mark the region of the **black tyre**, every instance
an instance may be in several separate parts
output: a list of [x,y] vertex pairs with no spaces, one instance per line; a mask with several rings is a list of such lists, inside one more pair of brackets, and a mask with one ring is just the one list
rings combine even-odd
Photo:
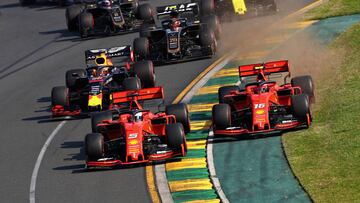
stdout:
[[110,111],[104,111],[102,112],[92,113],[91,116],[91,123],[92,131],[93,133],[97,133],[97,128],[96,126],[104,120],[112,120],[112,112]]
[[291,106],[293,114],[296,118],[302,120],[300,121],[305,121],[307,120],[307,116],[310,112],[309,105],[309,99],[307,95],[305,94],[301,94],[297,95],[293,95],[291,98],[291,102],[292,106]]
[[85,147],[85,153],[89,160],[93,160],[95,161],[101,158],[103,158],[104,154],[104,138],[102,134],[98,133],[89,133],[91,134],[87,134],[85,138],[84,149]]
[[214,31],[211,29],[206,27],[201,29],[200,37],[200,41],[202,48],[204,56],[205,55],[214,55],[216,52],[217,47],[217,43]]
[[188,109],[186,105],[187,104],[181,103],[177,104],[175,104],[167,106],[165,111],[167,115],[174,115],[176,118],[177,123],[181,123],[183,126],[185,134],[189,133],[191,129],[190,128],[190,121]]
[[134,62],[133,69],[135,73],[139,78],[141,81],[141,85],[142,83],[143,87],[154,87],[155,85],[155,79],[154,66],[152,62],[153,61],[139,61],[135,63]]
[[213,106],[212,111],[212,119],[216,129],[226,129],[226,128],[231,126],[231,109],[229,105],[227,104],[217,104]]
[[141,37],[142,38],[137,38],[135,39],[133,44],[134,50],[134,52],[136,60],[141,61],[139,60],[144,60],[148,59],[149,55],[149,45],[150,47],[149,40],[147,38]]
[[68,31],[72,32],[73,31],[77,31],[79,26],[78,23],[79,19],[78,19],[80,12],[81,14],[82,8],[80,5],[72,5],[68,7],[67,6],[65,14]]
[[235,91],[240,89],[239,88],[238,86],[223,86],[225,87],[220,87],[218,90],[218,100],[220,104],[223,103],[224,103],[224,96],[230,94],[231,91]]
[[314,84],[311,76],[307,75],[305,76],[301,76],[292,78],[291,81],[291,85],[295,87],[296,86],[300,87],[302,89],[302,93],[303,93],[309,96],[310,102],[314,102],[315,100],[314,88]]
[[58,105],[65,106],[67,105],[67,92],[68,92],[66,87],[62,86],[57,86],[59,87],[53,87],[51,93],[51,102],[52,106]]
[[124,79],[122,85],[123,83],[123,89],[127,91],[130,90],[137,90],[141,89],[141,83],[139,78],[137,77],[129,77]]
[[36,3],[36,0],[19,0],[20,5],[23,6],[31,5]]
[[154,16],[155,14],[153,9],[150,4],[146,4],[148,3],[140,5],[138,7],[137,14],[138,18],[145,21],[146,22],[153,22],[154,20]]
[[208,15],[214,13],[215,13],[215,0],[201,0],[200,3],[200,14],[203,16]]
[[86,38],[94,27],[94,22],[92,13],[84,12],[79,15],[79,29],[80,35],[82,38]]
[[76,88],[77,83],[76,81],[80,78],[86,78],[86,71],[82,69],[74,69],[66,72],[66,87],[71,88],[71,89]]
[[221,27],[219,18],[214,14],[210,15],[203,17],[203,23],[207,24],[208,27],[213,30],[215,35],[216,39],[220,39],[221,31]]
[[172,123],[174,124],[170,124],[166,125],[165,133],[166,133],[167,140],[167,144],[169,148],[176,150],[181,150],[181,145],[184,144],[185,144],[186,140],[184,131],[183,127],[181,123]]

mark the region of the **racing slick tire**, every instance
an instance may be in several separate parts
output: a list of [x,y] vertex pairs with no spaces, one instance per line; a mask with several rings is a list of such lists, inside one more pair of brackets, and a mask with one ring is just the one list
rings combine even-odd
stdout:
[[230,105],[226,104],[217,104],[213,106],[212,111],[212,119],[216,129],[218,129],[222,130],[227,128],[231,126],[231,110]]
[[206,16],[207,15],[215,12],[215,0],[201,0],[200,3],[200,13],[202,16]]
[[239,88],[238,86],[223,86],[225,87],[220,87],[218,90],[218,100],[220,104],[224,103],[224,96],[230,94],[231,91],[235,91],[240,89]]
[[86,155],[89,160],[93,160],[95,161],[103,157],[104,155],[104,138],[102,134],[98,133],[91,133],[86,135],[85,140],[84,146]]
[[92,113],[91,116],[91,123],[92,131],[93,133],[97,133],[98,131],[97,132],[97,128],[96,126],[104,120],[112,120],[112,112],[110,111],[102,111],[104,112],[100,112]]
[[148,39],[143,37],[139,37],[141,38],[136,38],[133,43],[135,58],[137,61],[146,60],[148,58],[149,54],[149,50],[150,44]]
[[67,98],[68,92],[66,87],[64,86],[59,86],[57,87],[53,87],[51,93],[51,102],[52,106],[60,105],[61,106],[66,106],[67,104]]
[[93,15],[91,13],[87,12],[84,12],[79,15],[79,30],[80,36],[81,38],[85,38],[88,37],[89,33],[89,31],[93,30],[94,26],[94,22]]
[[76,81],[80,78],[86,78],[86,71],[82,69],[75,69],[71,70],[68,70],[66,73],[65,80],[66,78],[66,87],[72,89],[76,89],[79,87],[76,87],[77,83]]
[[139,61],[135,63],[134,62],[133,69],[135,73],[139,78],[140,79],[143,86],[144,87],[146,88],[155,86],[155,77],[154,66],[152,62],[152,61],[147,60],[145,61]]
[[310,113],[309,102],[309,100],[308,95],[304,94],[298,94],[300,95],[295,95],[291,96],[291,104],[292,112],[294,117],[301,120],[302,121],[306,121],[307,118]]
[[79,26],[78,25],[78,18],[82,10],[82,7],[80,5],[74,4],[76,5],[72,5],[66,8],[65,14],[68,31],[72,32],[73,31],[77,31]]
[[154,11],[150,4],[146,3],[146,4],[139,5],[138,8],[137,13],[138,18],[144,21],[150,23],[148,22],[153,22],[154,20]]
[[23,6],[31,5],[36,3],[36,0],[19,0],[20,5]]
[[186,140],[184,131],[183,127],[181,123],[174,123],[170,124],[167,124],[165,129],[165,133],[167,138],[167,144],[169,148],[176,150],[181,150],[181,146],[182,144],[186,145]]
[[297,86],[301,88],[303,93],[307,95],[308,95],[310,101],[312,104],[315,100],[314,88],[314,84],[311,76],[307,75],[303,76],[301,76],[292,78],[291,80],[291,84],[293,87]]
[[188,109],[186,105],[187,104],[181,103],[177,104],[173,104],[168,106],[167,105],[165,111],[167,116],[168,115],[173,115],[177,118],[176,119],[177,122],[182,124],[184,129],[185,134],[189,133],[191,129],[190,128],[190,121]]
[[209,26],[209,28],[213,30],[215,34],[216,39],[220,39],[221,31],[220,21],[218,17],[216,15],[212,14],[212,15],[205,16],[203,19],[203,22]]
[[124,79],[122,85],[123,83],[123,87],[125,91],[134,90],[140,90],[141,88],[141,82],[139,78],[137,77],[129,77]]
[[215,54],[217,49],[217,42],[214,31],[212,29],[205,27],[205,28],[201,30],[200,37],[200,41],[202,48],[203,54],[211,56]]

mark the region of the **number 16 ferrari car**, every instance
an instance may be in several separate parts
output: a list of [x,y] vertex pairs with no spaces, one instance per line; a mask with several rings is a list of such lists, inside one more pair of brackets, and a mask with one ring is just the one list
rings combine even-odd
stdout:
[[[240,79],[243,81],[241,87],[237,86],[231,86],[221,87],[218,92],[220,104],[214,105],[212,111],[212,116],[214,131],[214,135],[224,135],[235,136],[245,134],[266,134],[303,127],[309,127],[312,120],[312,115],[310,109],[310,104],[314,99],[314,85],[311,76],[301,76],[292,78],[291,83],[285,82],[290,76],[288,61],[276,61],[263,64],[255,64],[239,66]],[[284,79],[284,84],[279,85],[274,79],[281,77],[283,73],[287,74]],[[249,82],[249,80],[255,80],[255,82]]]
[[114,104],[118,107],[112,110],[93,114],[91,119],[92,129],[92,133],[86,135],[85,139],[86,167],[90,169],[95,168],[111,167],[144,163],[151,161],[155,161],[162,160],[177,156],[185,156],[187,150],[185,134],[190,131],[188,110],[185,104],[176,104],[167,106],[165,112],[152,113],[150,110],[144,110],[138,102],[151,99],[163,99],[163,89],[159,87],[137,90],[113,93]]

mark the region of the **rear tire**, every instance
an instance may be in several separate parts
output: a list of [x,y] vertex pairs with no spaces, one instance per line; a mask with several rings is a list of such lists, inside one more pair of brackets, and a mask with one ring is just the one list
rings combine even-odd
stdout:
[[309,98],[311,103],[313,103],[315,100],[314,88],[314,84],[311,76],[307,75],[305,76],[301,76],[292,78],[291,80],[291,84],[293,87],[298,86],[302,89],[302,93],[307,94]]
[[154,13],[153,9],[150,4],[146,4],[148,3],[140,5],[138,7],[138,18],[145,21],[146,22],[153,22],[154,20]]
[[213,106],[212,111],[212,119],[216,129],[218,129],[222,130],[227,128],[231,126],[231,109],[229,105],[227,104],[217,104]]
[[220,87],[218,90],[218,100],[220,104],[223,103],[224,103],[224,96],[230,94],[231,91],[235,91],[240,89],[239,88],[238,86],[223,86],[225,87]]
[[189,133],[191,129],[190,128],[190,124],[189,113],[186,104],[182,103],[178,103],[180,104],[173,104],[168,106],[167,105],[165,111],[167,116],[168,115],[174,115],[176,118],[177,123],[181,123],[183,126],[185,134]]
[[85,153],[87,156],[89,160],[91,160],[95,161],[103,157],[104,155],[104,138],[102,134],[98,133],[90,133],[92,134],[87,134],[85,138],[85,143],[84,149],[85,147]]
[[87,77],[86,72],[85,70],[81,69],[75,69],[71,70],[68,70],[66,73],[66,87],[71,88],[71,89],[76,88],[76,82],[78,78],[82,78]]
[[149,58],[149,50],[150,44],[148,39],[143,37],[139,38],[137,38],[135,39],[133,44],[134,48],[135,59],[138,61],[145,60]]
[[53,87],[51,93],[51,102],[52,106],[60,105],[61,106],[66,106],[67,104],[67,88],[63,86],[59,86],[57,87]]
[[309,103],[309,99],[307,95],[305,94],[298,94],[300,95],[295,95],[291,96],[291,102],[292,106],[291,106],[294,117],[301,120],[302,121],[306,121],[307,119],[307,117],[310,113]]
[[215,1],[213,0],[201,0],[200,3],[200,14],[203,16],[209,15],[210,14],[215,13]]
[[91,114],[91,123],[92,131],[93,133],[97,133],[98,132],[97,129],[97,125],[103,121],[104,120],[112,120],[112,112],[110,111],[105,111],[103,112],[99,112]]
[[78,18],[82,10],[81,6],[79,5],[72,5],[68,7],[67,7],[65,12],[66,20],[68,31],[73,32],[73,31],[77,31],[79,26],[78,23],[79,19]]
[[137,77],[129,77],[124,79],[122,85],[123,83],[123,88],[125,91],[134,90],[140,90],[141,88],[141,83],[139,78]]
[[202,48],[203,54],[206,55],[212,56],[213,55],[216,53],[217,45],[217,43],[214,31],[213,30],[206,27],[206,28],[201,30],[200,37],[200,41]]
[[202,19],[204,19],[203,21],[212,31],[213,29],[216,39],[220,39],[221,32],[221,28],[220,21],[216,15],[212,14],[213,15],[206,16]]
[[93,30],[94,26],[94,22],[93,15],[90,13],[86,12],[79,14],[79,30],[81,38],[85,38],[88,37],[89,33],[89,31]]
[[172,123],[174,124],[170,124],[166,125],[165,133],[167,138],[167,144],[169,148],[176,150],[180,150],[182,149],[181,146],[183,144],[185,145],[186,140],[184,131],[183,127],[181,123]]
[[135,73],[139,78],[140,79],[143,86],[144,87],[146,88],[155,86],[155,79],[154,66],[152,62],[153,61],[140,61],[135,63],[134,62],[133,69]]

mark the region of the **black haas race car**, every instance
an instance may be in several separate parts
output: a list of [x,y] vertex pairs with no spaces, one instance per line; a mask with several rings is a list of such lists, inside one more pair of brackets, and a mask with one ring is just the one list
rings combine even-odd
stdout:
[[[143,88],[155,86],[155,76],[153,64],[149,61],[134,62],[131,46],[124,46],[105,49],[87,50],[85,53],[87,69],[75,69],[66,71],[66,86],[53,87],[51,95],[52,107],[52,113],[53,117],[66,116],[75,116],[85,114],[86,116],[88,112],[105,110],[109,109],[112,102],[111,93],[120,91],[131,90],[137,90]],[[120,65],[114,65],[115,57]]]
[[273,14],[277,12],[277,5],[275,0],[196,0],[194,1],[199,2],[200,6],[201,13],[206,14],[213,13],[217,15],[223,21],[231,20],[237,17],[239,18],[263,15]]
[[139,5],[138,0],[97,0],[95,4],[75,4],[67,8],[65,13],[67,26],[69,31],[78,31],[81,37],[86,39],[89,35],[104,34],[111,34],[131,32],[137,31],[143,22],[141,19],[147,19],[152,22],[153,18],[153,10],[149,4],[145,4]]
[[165,112],[161,112],[153,113],[149,110],[143,108],[139,103],[146,100],[163,99],[163,90],[160,86],[133,91],[117,92],[113,94],[114,102],[118,107],[111,110],[92,114],[91,121],[92,133],[86,135],[84,145],[86,157],[86,169],[94,169],[139,164],[155,161],[160,161],[179,156],[185,156],[187,152],[186,135],[190,130],[190,122],[188,110],[185,104],[173,104],[166,107]]
[[197,59],[210,57],[215,54],[217,47],[217,41],[220,31],[219,22],[215,16],[209,16],[202,19],[199,14],[199,6],[195,3],[190,3],[186,4],[181,4],[159,7],[157,9],[157,22],[160,21],[160,25],[156,25],[155,27],[140,30],[140,38],[136,38],[133,42],[135,58],[138,60],[151,60],[157,64],[164,64]]

